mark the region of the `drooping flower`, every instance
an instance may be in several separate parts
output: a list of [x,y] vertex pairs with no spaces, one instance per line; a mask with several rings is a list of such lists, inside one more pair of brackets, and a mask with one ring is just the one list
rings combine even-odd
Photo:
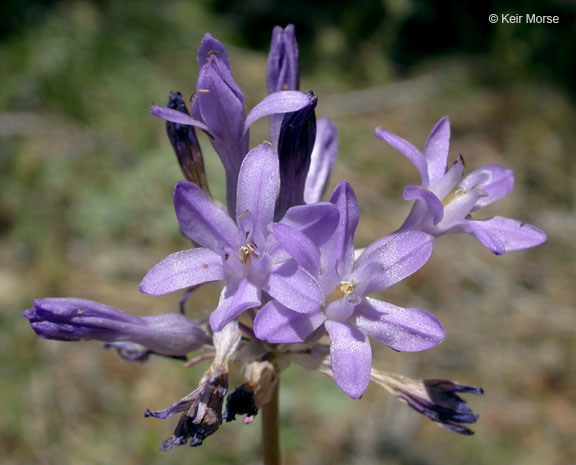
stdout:
[[331,340],[330,349],[331,363],[335,379],[340,388],[352,398],[360,397],[370,382],[371,358],[370,336],[399,351],[421,351],[436,346],[444,339],[445,332],[438,320],[428,312],[415,308],[402,308],[367,296],[385,289],[417,271],[426,263],[432,251],[433,238],[427,234],[413,231],[383,238],[367,248],[358,259],[354,259],[354,234],[359,218],[359,209],[356,197],[350,185],[344,182],[338,185],[330,199],[340,213],[338,226],[330,239],[319,248],[302,234],[299,241],[284,241],[282,236],[292,237],[297,233],[286,224],[272,225],[275,237],[300,266],[318,279],[322,292],[314,308],[296,313],[278,301],[269,301],[256,315],[254,326],[256,336],[271,343],[296,343],[306,341],[323,325]]
[[160,419],[167,419],[178,413],[182,414],[172,437],[164,441],[161,448],[162,451],[169,451],[175,446],[182,446],[190,439],[190,447],[200,446],[206,438],[218,430],[223,420],[222,411],[224,399],[228,391],[229,359],[236,353],[241,341],[241,335],[236,321],[232,321],[213,335],[213,343],[215,350],[215,356],[213,361],[202,377],[196,389],[166,409],[161,411],[146,410],[145,417],[152,417]]
[[94,340],[113,343],[120,342],[136,343],[157,354],[173,356],[180,356],[198,349],[212,340],[196,322],[179,314],[166,314],[153,316],[137,317],[112,307],[93,301],[75,298],[45,298],[35,300],[33,308],[24,312],[24,316],[28,319],[32,328],[38,336],[47,339],[67,341]]
[[[218,306],[209,317],[213,331],[219,331],[229,322],[245,311],[260,306],[262,290],[281,303],[299,312],[310,311],[321,298],[321,290],[312,275],[280,249],[271,234],[274,211],[279,185],[278,159],[270,144],[263,144],[253,149],[246,157],[240,170],[238,185],[235,221],[209,200],[197,185],[186,181],[180,182],[175,189],[174,202],[177,217],[183,233],[202,247],[174,253],[155,265],[144,278],[140,287],[142,292],[152,295],[161,295],[209,281],[226,281]],[[329,203],[318,203],[314,205],[295,207],[289,210],[282,221],[282,225],[290,225],[296,232],[293,238],[285,237],[286,243],[299,239],[301,235],[311,235],[321,244],[329,238],[338,222],[338,210]]]
[[483,395],[483,390],[478,387],[462,385],[446,379],[415,380],[404,376],[373,370],[371,379],[383,387],[392,394],[408,404],[412,408],[419,413],[425,415],[440,426],[457,433],[465,435],[472,435],[475,433],[464,425],[475,423],[478,417],[458,394],[464,394]]
[[443,117],[436,125],[428,137],[422,152],[405,140],[382,128],[376,128],[375,135],[406,156],[417,168],[421,176],[421,186],[410,185],[404,189],[404,199],[416,201],[408,217],[398,232],[417,230],[423,231],[435,236],[453,233],[464,233],[474,236],[486,247],[496,255],[500,255],[505,252],[533,247],[542,244],[546,239],[544,232],[534,226],[515,220],[498,216],[481,220],[472,219],[471,214],[480,209],[509,194],[514,186],[514,176],[512,171],[499,166],[489,165],[474,171],[461,180],[464,168],[463,160],[461,156],[450,169],[446,170],[449,147],[450,131],[449,117]]
[[198,55],[199,73],[190,116],[173,109],[159,107],[155,105],[151,108],[151,114],[174,123],[194,126],[206,132],[225,169],[227,182],[227,204],[229,213],[233,214],[236,204],[236,195],[239,170],[249,148],[249,134],[248,129],[254,121],[266,116],[294,112],[310,104],[312,97],[304,93],[294,90],[276,92],[268,95],[246,116],[244,108],[244,95],[232,77],[229,58],[223,45],[209,34],[206,34],[199,48]]

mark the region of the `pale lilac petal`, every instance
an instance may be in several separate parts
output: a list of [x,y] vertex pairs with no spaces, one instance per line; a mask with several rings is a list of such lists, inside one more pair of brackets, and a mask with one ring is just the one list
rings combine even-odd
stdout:
[[335,380],[339,387],[350,397],[354,399],[360,398],[366,389],[370,381],[371,365],[372,358],[370,342],[365,333],[346,322],[334,321],[326,321],[325,326],[329,334],[331,342],[330,347],[330,351],[331,365]]
[[224,326],[248,309],[254,308],[259,306],[261,302],[260,297],[260,290],[247,279],[239,279],[241,280],[229,282],[224,288],[221,293],[218,306],[211,314],[209,319],[212,330],[218,332],[222,330]]
[[514,184],[514,171],[495,165],[489,165],[474,171],[464,178],[459,186],[469,190],[476,188],[481,189],[484,195],[479,197],[472,211],[477,210],[490,204],[499,199],[506,197],[512,191]]
[[323,245],[333,234],[338,224],[339,218],[339,210],[333,204],[326,202],[319,202],[311,205],[302,205],[293,207],[288,210],[280,223],[293,227],[304,233],[319,247]]
[[355,307],[355,324],[359,329],[395,350],[406,352],[415,352],[429,349],[441,343],[445,337],[445,331],[440,322],[431,314],[424,310],[416,308],[403,308],[375,299],[367,298],[361,303]]
[[440,180],[445,175],[450,143],[450,119],[446,116],[438,121],[428,137],[424,146],[423,155],[427,162],[429,182],[431,185]]
[[262,234],[265,230],[268,224],[272,222],[280,182],[278,158],[272,147],[268,144],[264,143],[251,150],[246,156],[241,166],[238,180],[237,201],[236,213],[238,217],[248,211],[255,215],[256,226]]
[[174,194],[174,205],[180,228],[185,235],[200,245],[216,251],[221,251],[223,247],[236,250],[241,246],[242,237],[234,221],[222,210],[213,203],[197,185],[187,181],[180,181],[176,187]]
[[296,91],[280,91],[268,95],[258,104],[252,109],[246,118],[244,126],[244,133],[256,121],[263,117],[275,114],[295,112],[311,104],[312,97],[304,92]]
[[427,214],[431,214],[434,225],[438,224],[442,219],[444,215],[444,207],[441,200],[432,192],[419,186],[410,185],[405,187],[403,194],[404,200],[415,200],[423,202],[427,205]]
[[259,310],[254,321],[254,331],[257,338],[272,343],[295,343],[304,342],[308,336],[324,323],[325,317],[321,311],[306,314],[298,313],[280,304],[276,301],[270,301]]
[[[385,237],[366,248],[356,263],[355,269],[351,276],[362,289],[362,295],[368,295],[387,288],[419,270],[428,260],[432,252],[434,239],[431,235],[416,231],[410,231]],[[371,268],[370,278],[366,281],[364,270],[367,266]],[[375,273],[372,267],[375,262],[380,266],[380,273]],[[358,276],[364,278],[358,281]]]
[[261,288],[280,303],[293,310],[300,313],[307,313],[318,311],[319,305],[323,298],[323,294],[316,280],[293,260],[289,260],[271,273],[267,281]]
[[440,199],[444,199],[457,185],[460,181],[462,177],[464,169],[463,157],[459,157],[445,175],[438,181],[430,185],[429,190],[435,194]]
[[[504,252],[526,249],[540,245],[545,242],[547,238],[544,232],[532,225],[528,224],[512,219],[497,216],[492,218],[484,220],[467,220],[467,225],[471,226],[474,233],[477,238],[481,230],[488,234],[493,238],[496,238],[503,246]],[[495,254],[497,252],[491,249]]]
[[357,199],[353,189],[347,182],[341,182],[335,189],[330,198],[330,202],[334,204],[338,209],[340,215],[338,225],[333,235],[322,247],[322,268],[325,270],[337,269],[340,276],[345,276],[351,271],[354,264],[354,234],[359,221],[359,207]]
[[380,127],[375,130],[375,135],[406,156],[414,165],[418,170],[421,176],[422,187],[428,187],[430,183],[428,176],[428,172],[427,161],[419,150],[409,142],[398,136],[388,131]]
[[150,112],[155,116],[166,121],[185,125],[189,125],[197,127],[205,131],[210,135],[210,131],[207,125],[199,121],[194,119],[188,115],[177,110],[172,109],[154,105],[150,108]]
[[305,202],[311,204],[319,201],[324,193],[328,183],[338,152],[338,134],[337,127],[332,123],[328,117],[324,117],[317,121],[317,129],[315,145],[311,155],[311,162],[305,185],[304,198]]
[[278,223],[270,225],[270,230],[281,247],[303,268],[313,276],[317,276],[319,272],[320,260],[320,250],[305,234],[290,226],[283,224]]
[[475,236],[483,245],[496,255],[502,255],[505,251],[505,247],[500,237],[499,237],[483,227],[481,223],[477,221],[467,221],[465,220],[462,225],[462,229],[467,230],[468,234]]
[[228,55],[224,47],[221,42],[216,39],[210,34],[206,33],[203,38],[199,47],[198,52],[198,67],[202,68],[211,57],[216,57],[224,63],[229,70],[230,68],[230,64]]
[[163,295],[177,290],[186,288],[206,282],[224,280],[221,256],[214,252],[206,248],[198,248],[177,252],[170,255],[158,263],[151,269],[148,272],[140,284],[140,291],[149,295]]

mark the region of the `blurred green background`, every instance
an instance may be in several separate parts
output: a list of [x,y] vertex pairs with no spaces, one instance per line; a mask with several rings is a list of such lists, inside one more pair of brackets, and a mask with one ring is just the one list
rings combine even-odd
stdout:
[[[330,115],[341,130],[340,158],[331,185],[346,178],[356,189],[362,210],[357,244],[361,247],[399,226],[411,206],[401,199],[403,185],[418,182],[417,172],[406,160],[372,135],[379,124],[421,146],[437,119],[448,113],[452,120],[451,160],[462,153],[470,170],[489,164],[504,165],[516,171],[515,192],[486,211],[531,222],[547,231],[549,242],[540,248],[494,257],[470,237],[441,238],[429,263],[414,276],[380,296],[399,305],[427,308],[442,320],[449,335],[440,347],[422,354],[399,354],[378,346],[374,366],[418,378],[446,378],[485,387],[486,395],[469,401],[480,417],[474,437],[461,437],[437,427],[372,385],[360,401],[351,401],[329,380],[292,366],[283,376],[281,397],[282,443],[286,464],[564,464],[576,462],[576,414],[575,211],[576,184],[573,151],[576,144],[575,82],[575,4],[571,1],[434,2],[427,0],[281,2],[269,0],[141,1],[6,1],[0,5],[0,431],[1,464],[259,464],[259,425],[227,424],[199,449],[179,448],[167,454],[157,451],[161,441],[172,434],[176,421],[144,420],[143,410],[164,408],[193,389],[203,368],[186,370],[176,361],[154,359],[143,365],[127,364],[95,343],[62,343],[37,339],[20,313],[38,296],[75,296],[102,301],[139,315],[175,311],[178,295],[156,298],[139,295],[138,283],[149,267],[169,253],[189,246],[180,235],[171,206],[171,191],[181,176],[161,123],[147,112],[152,103],[164,104],[170,90],[192,93],[196,76],[196,48],[207,30],[226,43],[236,79],[246,95],[248,109],[265,95],[265,55],[273,25],[295,23],[302,56],[302,86],[319,96],[318,115]],[[557,14],[560,24],[489,24],[489,13]],[[217,157],[202,139],[212,192],[223,198],[223,177]],[[206,286],[195,295],[196,315],[206,315],[216,303],[218,286]],[[252,146],[267,138],[265,121],[252,130]]]

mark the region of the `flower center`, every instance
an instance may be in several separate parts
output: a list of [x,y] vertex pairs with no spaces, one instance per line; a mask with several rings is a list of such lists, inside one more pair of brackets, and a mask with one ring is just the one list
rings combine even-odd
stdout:
[[354,281],[342,281],[330,294],[327,300],[327,304],[338,300],[345,297],[352,295],[355,283]]
[[443,206],[445,207],[447,206],[454,201],[463,196],[467,194],[467,189],[459,186],[456,186],[446,195],[442,201]]
[[257,245],[252,242],[250,242],[244,246],[240,247],[239,252],[239,256],[240,260],[246,268],[250,269],[251,257],[253,256],[257,258],[260,256],[256,253]]

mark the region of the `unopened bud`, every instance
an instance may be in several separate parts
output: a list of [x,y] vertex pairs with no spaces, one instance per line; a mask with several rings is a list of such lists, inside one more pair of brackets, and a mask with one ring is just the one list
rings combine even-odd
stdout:
[[[166,128],[168,137],[177,156],[182,171],[186,179],[196,184],[209,196],[209,192],[202,153],[202,152],[193,126],[180,124],[171,122],[166,122]],[[169,95],[168,108],[179,111],[184,114],[189,115],[185,102],[180,92],[172,92]]]

